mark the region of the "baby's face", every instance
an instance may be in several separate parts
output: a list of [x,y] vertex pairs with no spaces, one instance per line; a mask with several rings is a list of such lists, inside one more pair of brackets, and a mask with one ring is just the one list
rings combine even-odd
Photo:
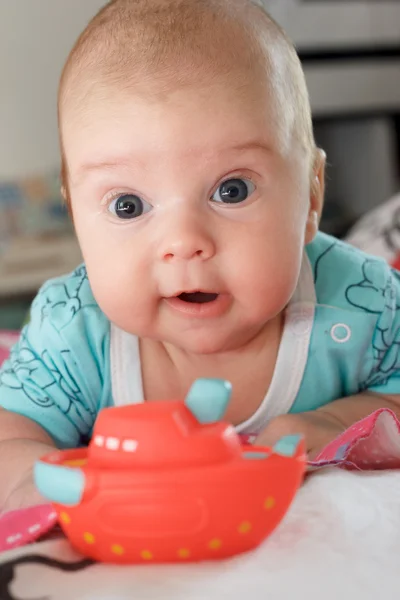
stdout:
[[109,319],[128,332],[177,345],[189,352],[208,353],[230,350],[242,346],[284,309],[296,286],[304,247],[315,233],[315,220],[310,214],[310,176],[308,159],[295,144],[285,152],[267,92],[256,85],[244,92],[219,85],[205,91],[193,89],[176,92],[159,101],[146,101],[142,98],[113,90],[103,90],[103,99],[90,101],[85,113],[65,114],[62,129],[75,225],[95,297]]

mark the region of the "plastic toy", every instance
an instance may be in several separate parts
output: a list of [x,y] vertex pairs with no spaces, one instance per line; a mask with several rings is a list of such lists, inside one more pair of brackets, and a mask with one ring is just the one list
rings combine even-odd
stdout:
[[90,446],[86,448],[54,452],[35,464],[35,482],[41,494],[53,502],[62,528],[72,544],[79,552],[96,560],[114,563],[179,562],[220,559],[253,549],[261,543],[281,521],[301,483],[305,467],[304,443],[297,435],[284,438],[273,448],[244,446],[232,426],[221,421],[231,394],[230,384],[221,380],[204,379],[195,381],[185,401],[163,401],[103,409],[99,414]]

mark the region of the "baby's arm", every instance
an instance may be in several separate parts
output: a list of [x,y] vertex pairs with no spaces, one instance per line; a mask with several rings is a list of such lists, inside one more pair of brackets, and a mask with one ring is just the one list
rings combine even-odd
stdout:
[[39,293],[32,306],[30,323],[22,332],[19,340],[12,350],[10,357],[0,368],[0,509],[14,509],[43,501],[33,489],[32,471],[35,460],[56,448],[76,448],[89,439],[99,409],[111,402],[111,392],[108,362],[109,352],[109,324],[94,301],[84,270],[80,268],[73,274],[46,284]]
[[305,439],[308,456],[310,460],[314,459],[324,447],[356,422],[366,417],[375,411],[382,408],[390,408],[400,420],[400,395],[379,394],[371,391],[334,401],[314,411],[295,414],[286,414],[273,419],[256,440],[255,444],[273,446],[283,435],[302,434]]
[[336,421],[345,430],[355,423],[371,414],[377,410],[384,408],[392,410],[400,421],[400,395],[381,394],[370,391],[364,393],[337,400],[317,409],[317,413]]
[[21,415],[0,408],[0,472],[1,476],[0,495],[0,511],[13,510],[45,502],[35,488],[32,476],[32,470],[35,460],[54,449],[54,443],[45,431],[33,421]]

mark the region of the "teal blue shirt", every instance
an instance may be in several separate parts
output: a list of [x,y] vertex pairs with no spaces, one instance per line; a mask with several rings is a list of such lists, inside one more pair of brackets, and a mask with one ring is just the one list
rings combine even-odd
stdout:
[[[301,326],[296,334],[305,357],[303,367],[296,367],[292,361],[285,366],[282,356],[279,369],[298,370],[298,383],[291,403],[281,411],[298,412],[315,409],[336,399],[356,394],[366,390],[394,394],[400,394],[400,277],[383,260],[369,256],[335,239],[320,233],[306,249],[308,267],[312,275],[311,284],[315,300],[305,302],[304,306],[312,309],[312,321],[307,339],[303,344]],[[94,299],[84,265],[71,274],[47,282],[39,292],[32,306],[30,323],[23,329],[19,342],[13,348],[10,358],[0,369],[0,406],[28,417],[39,423],[52,437],[59,447],[76,447],[90,438],[95,419],[101,408],[114,405],[110,355],[110,323]],[[275,403],[279,413],[279,397]]]

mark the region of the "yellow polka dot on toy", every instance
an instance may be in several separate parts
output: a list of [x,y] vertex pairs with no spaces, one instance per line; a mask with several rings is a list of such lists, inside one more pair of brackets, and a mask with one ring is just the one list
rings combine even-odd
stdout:
[[60,519],[63,523],[68,524],[71,522],[71,518],[67,513],[63,512],[60,515]]
[[89,544],[93,544],[95,543],[95,539],[94,535],[88,532],[85,532],[83,536],[85,542]]
[[245,534],[249,532],[250,531],[252,527],[250,522],[246,521],[239,525],[238,530],[240,534]]
[[271,510],[273,507],[274,509],[275,503],[276,503],[274,498],[273,497],[269,497],[265,500],[264,507],[267,510]]
[[216,539],[216,538],[209,542],[209,548],[212,550],[217,550],[222,546],[222,542],[220,539]]

